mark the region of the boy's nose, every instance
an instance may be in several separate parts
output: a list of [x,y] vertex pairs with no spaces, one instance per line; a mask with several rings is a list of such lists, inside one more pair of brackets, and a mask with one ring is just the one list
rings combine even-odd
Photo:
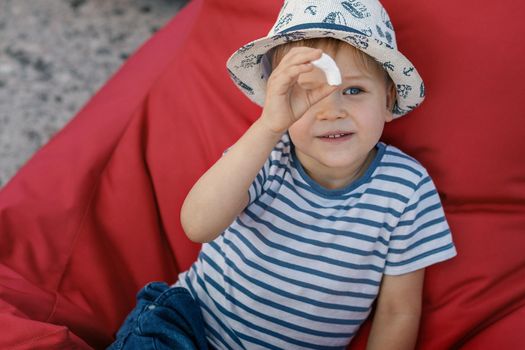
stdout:
[[342,108],[340,92],[337,90],[327,96],[318,103],[318,109],[316,115],[319,120],[331,120],[345,118],[347,117],[346,109]]

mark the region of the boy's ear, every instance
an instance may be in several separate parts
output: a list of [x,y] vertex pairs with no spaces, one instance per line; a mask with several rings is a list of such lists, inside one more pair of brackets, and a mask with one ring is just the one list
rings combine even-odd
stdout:
[[393,120],[393,109],[396,99],[397,93],[395,85],[393,82],[390,82],[386,92],[386,115],[385,119],[387,123]]

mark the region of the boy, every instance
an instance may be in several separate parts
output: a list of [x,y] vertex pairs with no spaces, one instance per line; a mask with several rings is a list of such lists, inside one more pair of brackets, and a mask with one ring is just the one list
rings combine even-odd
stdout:
[[[248,97],[264,107],[261,116],[231,148],[199,179],[186,198],[181,213],[181,220],[188,238],[204,243],[197,262],[171,287],[157,283],[148,284],[138,295],[138,304],[119,332],[113,348],[240,349],[344,349],[368,316],[377,297],[377,305],[368,344],[369,349],[409,349],[415,346],[419,324],[424,268],[456,254],[437,192],[425,169],[411,157],[379,141],[385,123],[405,114],[421,103],[424,97],[423,84],[415,68],[396,48],[392,26],[381,4],[375,0],[323,1],[287,0],[269,36],[244,46],[231,57],[227,64],[233,79]],[[332,56],[342,74],[342,85],[328,86],[322,72],[311,64],[324,52]]]

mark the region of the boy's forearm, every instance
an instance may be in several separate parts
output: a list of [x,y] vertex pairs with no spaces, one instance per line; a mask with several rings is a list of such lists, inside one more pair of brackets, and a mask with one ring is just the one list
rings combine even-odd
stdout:
[[367,350],[381,350],[385,349],[394,350],[407,350],[414,349],[417,341],[420,318],[420,314],[411,314],[379,313],[374,316],[372,327],[368,340],[367,346]]
[[247,205],[249,188],[274,147],[282,135],[271,131],[258,119],[245,133],[198,181],[191,190],[184,202],[181,212],[181,222],[186,233],[190,239],[199,242],[208,242],[217,237]]

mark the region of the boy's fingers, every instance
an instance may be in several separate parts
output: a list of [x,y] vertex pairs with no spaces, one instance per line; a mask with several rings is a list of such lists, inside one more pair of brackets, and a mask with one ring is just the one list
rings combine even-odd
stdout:
[[304,62],[306,63],[295,64],[293,65],[280,67],[280,68],[275,70],[272,74],[275,77],[293,77],[297,79],[299,75],[303,73],[308,72],[314,69],[314,65],[309,62]]
[[269,85],[271,86],[275,85],[284,87],[285,90],[289,89],[292,85],[296,83],[301,73],[305,73],[314,69],[313,65],[309,63],[298,65],[293,66],[279,74],[276,74],[270,77],[271,83],[269,79]]
[[320,58],[322,54],[322,50],[305,47],[297,47],[291,49],[283,58],[277,68],[280,66],[287,66],[306,63]]
[[339,88],[336,86],[332,86],[327,84],[323,84],[323,86],[319,88],[315,89],[305,89],[298,85],[296,87],[294,90],[294,94],[299,97],[305,93],[308,98],[309,107],[314,105],[336,91]]

